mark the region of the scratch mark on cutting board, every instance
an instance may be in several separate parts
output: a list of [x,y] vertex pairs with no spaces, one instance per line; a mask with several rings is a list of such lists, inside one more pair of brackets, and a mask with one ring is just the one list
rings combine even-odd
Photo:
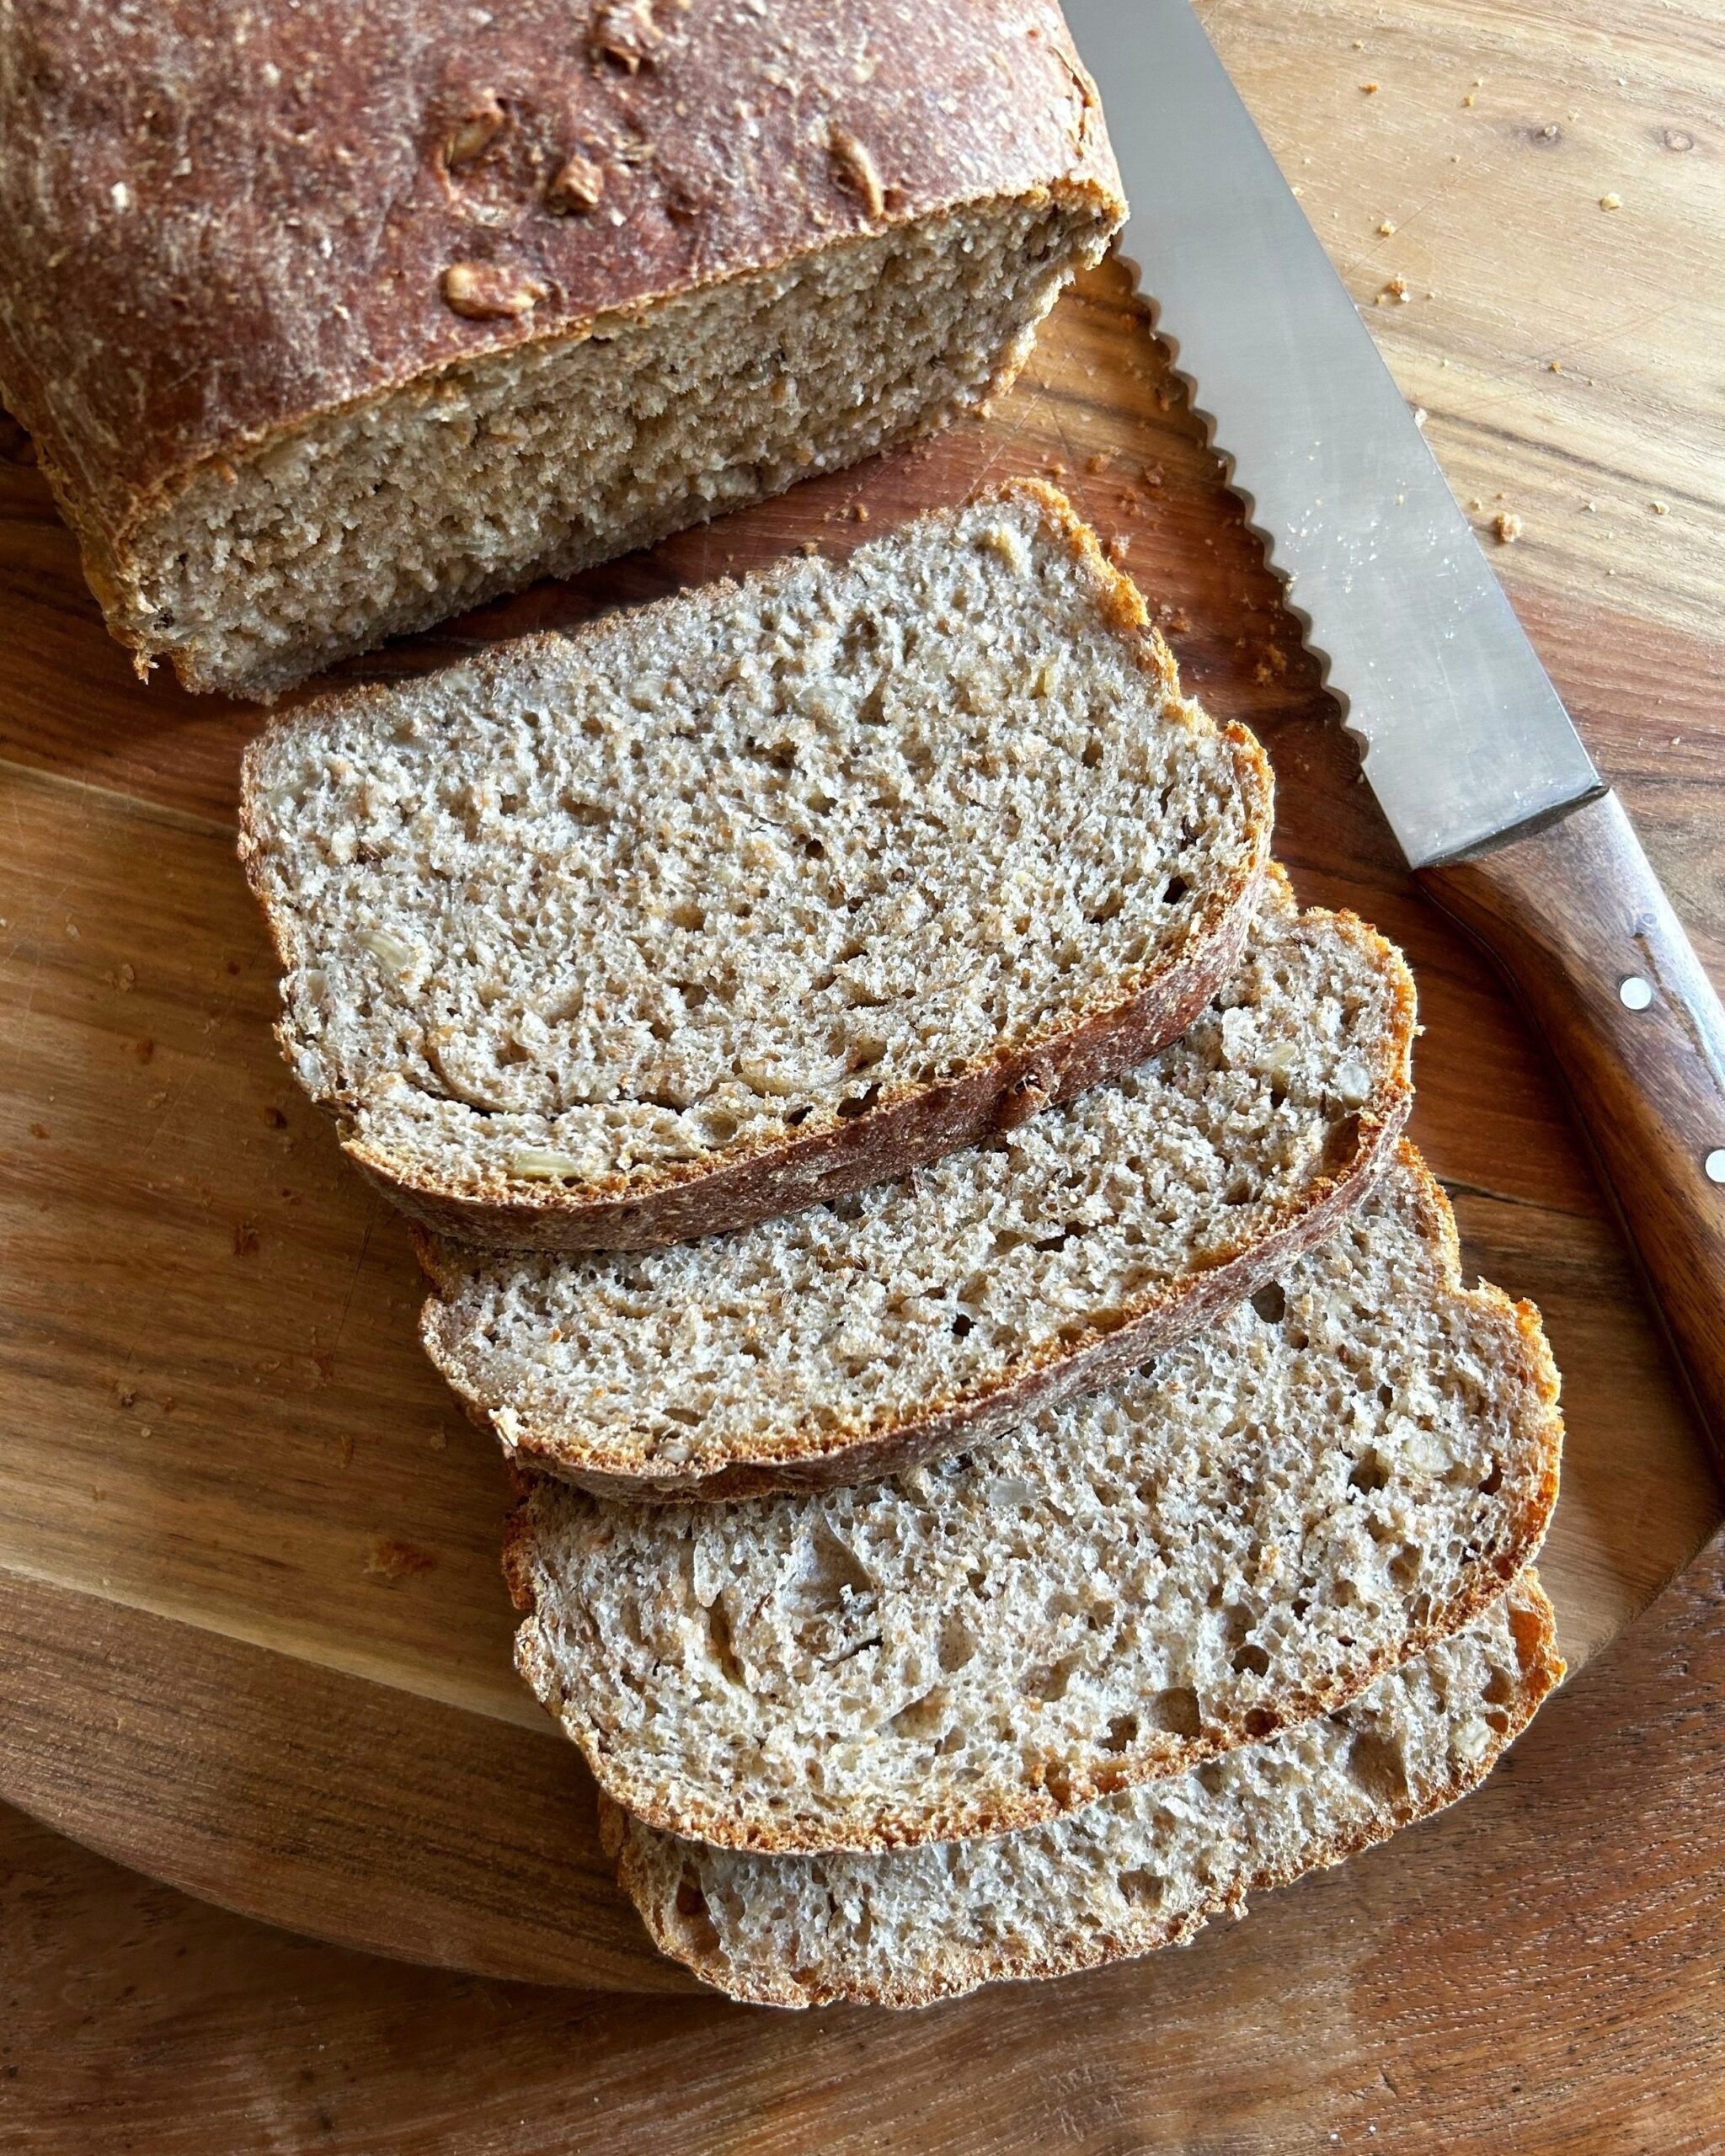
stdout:
[[378,1215],[380,1201],[373,1198],[369,1207],[360,1245],[347,1287],[341,1312],[329,1352],[332,1363],[339,1350],[361,1273],[364,1268]]

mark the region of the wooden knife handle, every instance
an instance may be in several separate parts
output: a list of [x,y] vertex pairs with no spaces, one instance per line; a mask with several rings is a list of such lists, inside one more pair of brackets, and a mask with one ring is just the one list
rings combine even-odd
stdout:
[[1498,961],[1549,1048],[1607,1190],[1620,1213],[1722,1470],[1725,1467],[1725,1011],[1661,888],[1619,799],[1609,792],[1551,825],[1471,859],[1419,872],[1422,884]]

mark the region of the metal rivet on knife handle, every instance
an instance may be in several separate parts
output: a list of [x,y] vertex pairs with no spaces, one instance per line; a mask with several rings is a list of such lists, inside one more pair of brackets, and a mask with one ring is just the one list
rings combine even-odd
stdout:
[[[1422,886],[1478,937],[1503,967],[1542,1035],[1589,1135],[1604,1180],[1630,1233],[1652,1290],[1654,1310],[1675,1343],[1701,1416],[1725,1466],[1725,1209],[1712,1194],[1725,1184],[1725,1010],[1664,894],[1620,802],[1612,793],[1465,861],[1419,872]],[[1623,969],[1626,931],[1646,971]]]

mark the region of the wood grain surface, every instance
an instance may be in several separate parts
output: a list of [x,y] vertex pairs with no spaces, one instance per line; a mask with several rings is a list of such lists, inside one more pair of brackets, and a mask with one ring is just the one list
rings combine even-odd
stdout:
[[[523,1976],[660,1983],[644,1943],[627,1977],[585,1801],[570,1803],[562,1830],[578,1846],[554,1950],[543,1935],[542,1870],[556,1816],[512,1796],[510,1775],[556,1740],[512,1673],[498,1556],[505,1487],[494,1446],[464,1424],[416,1345],[419,1281],[403,1225],[341,1161],[328,1129],[293,1089],[271,1037],[275,969],[232,851],[232,760],[257,714],[228,707],[222,731],[168,683],[102,696],[99,673],[119,657],[85,620],[86,722],[61,736],[35,725],[27,695],[3,691],[10,814],[0,827],[7,1043],[0,1086],[8,1170],[0,1208],[13,1292],[0,1347],[8,1433],[0,1463],[0,1582],[33,1651],[0,1671],[0,1791],[108,1850],[255,1913],[365,1944]],[[437,638],[436,651],[789,545],[805,536],[835,547],[1007,470],[1055,471],[1128,557],[1165,611],[1189,677],[1219,711],[1258,724],[1279,768],[1279,843],[1307,898],[1352,903],[1407,944],[1424,998],[1418,1130],[1458,1194],[1472,1264],[1546,1306],[1568,1383],[1567,1484],[1546,1568],[1572,1662],[1610,1636],[1696,1549],[1715,1518],[1715,1492],[1635,1286],[1544,1069],[1501,991],[1464,940],[1411,889],[1245,534],[1118,269],[1107,267],[1060,309],[1021,387],[991,422],[678,542],[662,559],[528,595]],[[447,1842],[446,1790],[424,1776],[453,1711],[505,1726],[465,1822],[475,1866],[499,1836],[540,1831],[534,1864],[496,1843],[496,1938],[477,1939],[467,1881],[453,1876],[441,1929],[430,1879],[393,1863],[396,1835]],[[280,1854],[300,1836],[304,1790],[254,1774],[252,1800],[196,1808],[187,1792],[290,1747],[322,1678],[374,1689],[390,1740],[328,1749],[318,1761],[323,1808],[354,1830],[324,1844],[324,1873]],[[116,1668],[167,1770],[141,1775],[126,1743],[93,1742]],[[210,752],[117,768],[179,713]],[[7,529],[52,557],[64,541],[40,499]],[[26,464],[8,475],[26,505],[40,483]],[[419,643],[387,655],[393,668],[430,662]]]
[[1386,1847],[1258,1903],[1245,1924],[1204,1934],[1193,1948],[1048,1986],[1011,1986],[913,2015],[841,2007],[800,2016],[701,1999],[617,1999],[397,1967],[244,1922],[135,1876],[0,1810],[0,2143],[12,2156],[237,2156],[269,2150],[339,2156],[1714,2156],[1725,2144],[1725,2010],[1720,1967],[1725,1822],[1716,1779],[1725,1706],[1725,1543],[1721,1543],[1545,1711],[1477,1796]]
[[[399,1225],[352,1180],[275,1056],[264,942],[230,856],[234,766],[254,713],[134,682],[100,628],[23,440],[0,472],[0,1584],[9,1651],[0,1670],[0,1790],[88,1840],[235,1905],[431,1960],[643,1988],[668,1982],[603,1888],[581,1780],[507,1669],[508,1610],[494,1570],[502,1479],[413,1346],[417,1281]],[[1717,384],[1717,236],[1725,227],[1725,41],[1717,9],[1592,1],[1539,21],[1506,1],[1226,2],[1210,27],[1363,304],[1451,475],[1482,526],[1519,520],[1496,563],[1717,979],[1725,953],[1718,807],[1725,759],[1717,597],[1725,555],[1725,435]],[[1275,594],[1116,270],[1107,267],[1063,305],[1019,391],[991,421],[567,587],[544,587],[373,664],[372,672],[433,664],[482,638],[568,620],[810,541],[836,549],[987,475],[1055,467],[1158,603],[1190,684],[1263,732],[1280,782],[1279,846],[1306,899],[1354,905],[1409,947],[1426,1019],[1416,1132],[1456,1197],[1470,1262],[1545,1308],[1565,1378],[1570,1450],[1548,1568],[1571,1662],[1583,1662],[1687,1561],[1718,1518],[1718,1493],[1549,1070],[1484,961],[1406,878]],[[1634,1691],[1587,1673],[1474,1805],[1185,1957],[1073,1985],[1071,2031],[1047,1999],[950,2010],[892,2040],[925,2069],[976,2048],[967,2014],[1021,2077],[966,2122],[980,2081],[928,2090],[945,2148],[1009,2146],[1007,2089],[1072,2147],[1280,2147],[1321,2116],[1317,2091],[1355,2090],[1326,2125],[1353,2132],[1392,1963],[1444,2023],[1426,2081],[1415,2013],[1391,2073],[1455,2117],[1512,2036],[1550,2085],[1616,2086],[1621,2121],[1650,2057],[1716,2057],[1722,2009],[1642,1903],[1625,1762],[1648,1756]],[[862,2037],[776,2036],[782,2078],[713,2036],[699,2084],[653,2107],[687,2030],[757,2025],[716,2007],[563,2005],[595,2083],[631,2121],[681,2119],[677,2146],[785,2146],[814,2119],[835,2148],[868,2054]],[[1617,2033],[1583,2072],[1588,2022],[1519,1977],[1509,1941],[1546,1951],[1559,1910],[1526,1904],[1525,1876],[1573,1912],[1613,1893],[1670,2041],[1657,2053]],[[379,2041],[435,1979],[345,1966],[346,2004]],[[1529,1809],[1498,1862],[1493,1837],[1530,1785],[1519,1763],[1577,1729],[1562,1816]],[[1645,2142],[1568,2139],[1562,2146],[1709,2147],[1674,2066]],[[1658,1619],[1688,1640],[1712,1609],[1693,1581]],[[476,2148],[522,2147],[495,2084]],[[1478,1865],[1423,1872],[1418,1851],[1454,1835]],[[1717,1769],[1677,1689],[1673,1728]],[[1350,1979],[1364,1956],[1381,1984],[1356,2010]],[[63,2115],[29,2146],[74,2148]],[[1626,2004],[1599,1948],[1607,2016]]]

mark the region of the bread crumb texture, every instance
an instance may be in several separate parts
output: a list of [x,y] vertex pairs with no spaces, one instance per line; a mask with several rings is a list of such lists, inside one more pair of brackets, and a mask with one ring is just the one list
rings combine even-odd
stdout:
[[517,1641],[521,1671],[584,1751],[605,1792],[649,1823],[720,1845],[774,1850],[882,1848],[1005,1832],[1173,1774],[1346,1703],[1384,1672],[1477,1617],[1535,1556],[1555,1499],[1560,1434],[1554,1372],[1534,1314],[1487,1288],[1462,1289],[1448,1204],[1410,1149],[1337,1235],[1226,1319],[1112,1388],[1044,1412],[1001,1440],[887,1483],[724,1506],[621,1507],[542,1479],[516,1515],[509,1563],[528,1616]]
[[425,1306],[423,1336],[437,1366],[523,1459],[660,1493],[715,1476],[734,1495],[740,1470],[844,1460],[855,1447],[940,1422],[974,1437],[975,1418],[1030,1379],[1071,1390],[1092,1347],[1151,1321],[1163,1347],[1215,1312],[1224,1267],[1229,1301],[1246,1294],[1320,1209],[1365,1192],[1369,1170],[1386,1158],[1411,1102],[1412,983],[1397,953],[1349,915],[1297,913],[1279,877],[1268,885],[1242,967],[1185,1035],[1132,1072],[902,1178],[729,1235],[652,1252],[494,1257],[443,1246],[430,1259],[441,1290]]
[[358,1156],[393,1181],[473,1201],[631,1196],[826,1130],[1073,1030],[1157,987],[1199,948],[1225,959],[1243,938],[1268,843],[1268,779],[1259,751],[1184,701],[1140,602],[1057,496],[1023,485],[864,547],[845,566],[803,560],[610,620],[571,638],[532,638],[422,682],[326,699],[267,731],[246,758],[241,852],[271,921],[284,968],[283,1047],[306,1091],[337,1113]]
[[8,406],[31,430],[115,635],[197,687],[266,697],[334,662],[547,574],[564,575],[873,453],[983,405],[1012,381],[1061,289],[1103,253],[1124,212],[1098,109],[1052,0],[964,0],[908,10],[892,0],[519,1],[483,10],[452,0],[306,0],[247,13],[240,35],[216,1],[63,0],[0,12],[0,375]]
[[[565,576],[870,455],[978,405],[1001,389],[1028,355],[1036,327],[1079,265],[1100,250],[1095,220],[1046,205],[968,211],[840,244],[794,264],[730,280],[563,336],[448,366],[437,378],[307,423],[256,454],[195,475],[138,542],[133,640],[174,659],[192,685],[267,696],[334,661],[547,574]],[[448,265],[439,287],[454,314],[482,323],[530,318],[547,288],[516,268],[464,260]]]
[[985,1841],[951,1842],[876,1854],[776,1856],[713,1849],[618,1820],[619,1876],[662,1950],[731,1995],[760,2004],[803,2007],[844,1999],[913,2008],[1003,1978],[1049,1977],[1187,1940],[1215,1915],[1244,1915],[1247,1897],[1337,1862],[1468,1793],[1562,1675],[1550,1604],[1530,1572],[1481,1620],[1375,1682],[1344,1709],[1204,1764],[1192,1773],[1107,1797],[1059,1822]]

